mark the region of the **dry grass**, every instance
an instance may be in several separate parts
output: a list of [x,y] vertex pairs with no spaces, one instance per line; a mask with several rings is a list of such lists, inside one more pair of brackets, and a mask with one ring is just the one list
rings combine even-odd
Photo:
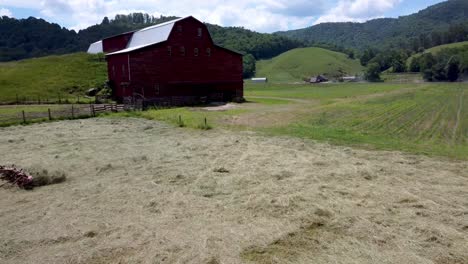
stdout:
[[259,136],[250,132],[230,132],[218,129],[208,131],[181,129],[147,120],[129,119],[78,120],[0,129],[0,160],[24,167],[38,167],[67,172],[67,181],[26,192],[13,189],[0,189],[0,263],[7,263],[288,263],[468,263],[467,239],[468,225],[468,165],[466,161],[455,161],[391,152],[357,150],[298,139]]
[[37,168],[26,169],[33,177],[33,183],[32,187],[37,187],[56,184],[62,183],[66,181],[66,176],[65,172],[55,171],[50,173],[47,169],[43,169],[39,168],[35,167]]

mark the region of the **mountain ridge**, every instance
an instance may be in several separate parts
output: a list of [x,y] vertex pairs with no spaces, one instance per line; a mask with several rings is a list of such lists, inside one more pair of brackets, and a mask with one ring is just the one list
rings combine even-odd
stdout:
[[343,46],[347,48],[351,48],[363,50],[369,47],[386,47],[399,46],[410,47],[412,43],[408,38],[416,38],[422,35],[429,34],[434,31],[443,31],[454,25],[468,23],[468,1],[464,0],[450,0],[427,7],[416,13],[396,18],[379,18],[360,23],[354,22],[324,23],[301,29],[275,32],[274,34],[291,38],[311,43],[325,43]]

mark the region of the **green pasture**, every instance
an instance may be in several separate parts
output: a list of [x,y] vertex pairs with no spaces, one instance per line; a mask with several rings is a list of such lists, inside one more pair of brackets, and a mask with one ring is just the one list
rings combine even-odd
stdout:
[[295,49],[291,50],[269,60],[262,60],[257,62],[256,67],[256,76],[261,77],[267,77],[270,81],[277,82],[296,82],[301,81],[305,78],[308,78],[322,74],[330,78],[334,78],[346,75],[362,74],[363,68],[357,60],[349,59],[346,54],[314,47]]
[[45,102],[46,100],[55,101],[59,98],[63,101],[67,100],[75,102],[80,95],[82,102],[86,100],[83,96],[86,90],[103,85],[107,79],[105,61],[97,55],[92,55],[84,53],[76,53],[67,55],[55,56],[51,56],[14,62],[0,63],[0,102],[5,103],[13,103],[18,100],[33,101],[40,101]]
[[[248,103],[237,105],[236,109],[224,111],[207,111],[200,107],[189,107],[116,114],[120,116],[134,116],[167,122],[179,126],[179,115],[185,128],[199,128],[206,117],[211,128],[235,129],[239,128],[257,131],[266,135],[278,135],[305,138],[337,144],[384,150],[401,150],[406,152],[462,159],[468,159],[468,112],[465,107],[468,100],[468,84],[462,84],[358,84],[317,85],[250,85],[246,87],[245,92]],[[260,127],[247,127],[230,123],[224,121],[241,118],[245,115],[254,116],[270,116],[271,124]],[[285,113],[289,119],[285,123],[282,119]],[[283,121],[278,125],[276,121]]]

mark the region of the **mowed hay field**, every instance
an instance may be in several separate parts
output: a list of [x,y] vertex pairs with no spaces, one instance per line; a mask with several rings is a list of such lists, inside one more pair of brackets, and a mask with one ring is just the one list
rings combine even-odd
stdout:
[[[0,263],[258,263],[399,263],[468,264],[468,114],[466,106],[468,84],[452,84],[404,84],[248,85],[245,90],[248,103],[206,107],[189,107],[114,114],[93,119],[67,121],[0,128],[0,160],[5,164],[13,164],[36,171],[65,172],[66,182],[26,191],[7,186],[0,189]],[[204,131],[204,118],[211,129]]]
[[10,188],[0,189],[0,263],[309,263],[467,263],[468,201],[468,164],[464,161],[452,161],[393,152],[360,150],[287,137],[265,137],[249,131],[230,131],[218,128],[207,131],[176,127],[151,120],[129,118],[100,118],[0,128],[0,160],[24,167],[66,172],[67,182],[26,191]]

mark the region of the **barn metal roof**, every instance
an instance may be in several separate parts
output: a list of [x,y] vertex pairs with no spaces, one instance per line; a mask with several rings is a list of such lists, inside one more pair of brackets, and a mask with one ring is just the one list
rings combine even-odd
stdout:
[[107,54],[108,55],[112,55],[130,52],[136,50],[152,45],[163,42],[167,40],[173,28],[175,23],[186,18],[180,18],[166,22],[139,30],[134,32],[132,37],[126,49],[120,50],[119,51]]
[[87,52],[91,54],[93,54],[102,53],[103,51],[103,45],[102,41],[98,41],[94,43],[92,43],[89,47],[89,48]]

